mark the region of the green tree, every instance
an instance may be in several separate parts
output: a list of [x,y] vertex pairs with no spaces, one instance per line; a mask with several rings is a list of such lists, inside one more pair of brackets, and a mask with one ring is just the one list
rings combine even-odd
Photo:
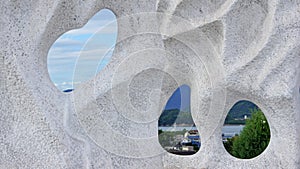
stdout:
[[268,123],[263,113],[260,109],[253,109],[251,113],[252,113],[252,115],[251,119],[247,120],[244,129],[243,129],[238,137],[234,139],[232,149],[230,153],[237,158],[248,159],[255,157],[262,153],[268,145],[270,140],[270,131]]
[[231,138],[228,138],[226,142],[224,142],[224,146],[227,151],[231,153],[232,151],[233,144],[234,142],[238,137],[238,135],[235,136]]

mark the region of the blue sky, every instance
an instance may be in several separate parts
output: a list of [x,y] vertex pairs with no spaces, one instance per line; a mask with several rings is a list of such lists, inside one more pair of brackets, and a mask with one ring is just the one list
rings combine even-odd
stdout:
[[190,111],[190,91],[191,93],[190,87],[186,85],[183,85],[181,86],[175,90],[175,91],[169,99],[165,107],[166,110],[171,109],[179,109],[185,111]]
[[[116,17],[110,10],[104,9],[97,13],[90,19],[86,25],[79,29],[72,30],[65,33],[57,39],[51,47],[48,53],[48,70],[52,81],[59,90],[65,90],[63,89],[73,88],[73,84],[75,85],[87,80],[91,78],[95,75],[96,71],[100,71],[109,61],[115,44],[116,43],[117,29]],[[78,66],[81,66],[79,70],[93,72],[88,74],[83,72],[74,75],[74,70],[76,64],[76,68],[79,69]],[[96,63],[97,67],[90,65],[95,65]],[[77,80],[73,82],[73,78],[75,76],[74,80]]]

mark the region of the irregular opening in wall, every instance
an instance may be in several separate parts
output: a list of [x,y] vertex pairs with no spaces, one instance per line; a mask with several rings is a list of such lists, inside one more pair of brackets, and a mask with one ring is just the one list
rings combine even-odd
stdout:
[[173,154],[182,155],[191,155],[196,153],[200,149],[201,145],[201,140],[200,135],[198,131],[191,115],[190,102],[190,94],[191,90],[188,85],[183,85],[176,89],[176,90],[169,99],[159,119],[158,124],[159,131],[158,132],[159,142],[164,149],[168,152]]
[[53,44],[48,52],[47,63],[48,71],[51,80],[58,89],[64,92],[72,92],[77,85],[92,78],[108,64],[112,55],[116,43],[117,33],[117,22],[115,14],[110,9],[102,9],[97,13],[81,28],[68,31],[59,37]]
[[243,159],[250,159],[255,157],[261,154],[265,150],[269,143],[271,135],[270,134],[270,130],[268,122],[264,114],[258,106],[251,102],[245,100],[241,100],[235,104],[230,110],[225,120],[222,130],[222,136],[223,144],[228,153],[235,157]]

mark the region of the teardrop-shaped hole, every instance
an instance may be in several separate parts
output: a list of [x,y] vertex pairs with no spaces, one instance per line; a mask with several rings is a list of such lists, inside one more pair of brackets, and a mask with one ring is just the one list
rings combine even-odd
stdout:
[[175,91],[169,99],[158,121],[158,127],[159,129],[158,134],[159,142],[164,149],[168,152],[173,154],[182,155],[191,155],[196,153],[200,149],[201,143],[200,139],[200,135],[196,127],[191,115],[190,102],[190,94],[191,90],[188,85],[183,85],[178,88]]
[[[97,13],[81,28],[68,31],[59,37],[52,45],[48,53],[47,62],[48,72],[51,80],[58,89],[64,92],[71,92],[74,88],[74,86],[90,79],[98,72],[102,70],[108,63],[111,57],[116,42],[117,32],[117,24],[115,15],[110,9],[102,9]],[[74,77],[75,67],[77,67],[80,66],[80,72],[77,72],[75,79]]]
[[242,159],[250,159],[258,156],[265,150],[269,143],[271,135],[270,134],[270,130],[268,122],[264,114],[260,108],[256,105],[249,101],[243,100],[236,103],[230,110],[225,120],[224,127],[223,125],[222,132],[223,144],[228,153],[235,157]]

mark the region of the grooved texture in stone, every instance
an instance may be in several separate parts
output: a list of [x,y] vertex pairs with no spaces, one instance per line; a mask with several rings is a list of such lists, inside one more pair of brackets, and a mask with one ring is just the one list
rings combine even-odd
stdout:
[[[74,0],[70,1],[57,0],[53,1],[1,1],[0,12],[0,47],[0,96],[1,101],[0,126],[0,168],[129,168],[191,168],[285,168],[294,169],[299,168],[300,99],[299,95],[300,75],[300,2],[296,0],[251,0],[247,1],[237,0],[208,1],[188,0],[164,0],[154,1],[130,0],[126,1],[106,0]],[[70,94],[63,94],[52,84],[47,71],[47,53],[53,42],[64,32],[83,26],[94,13],[104,8],[111,9],[117,16],[118,36],[111,62],[91,80],[79,86]],[[250,100],[260,107],[268,119],[271,132],[271,141],[266,150],[256,158],[249,160],[236,159],[228,154],[222,144],[221,129],[227,113],[234,103],[245,99]],[[159,117],[168,99],[176,88],[184,84],[191,86],[191,107],[193,119],[201,135],[202,147],[194,156],[177,156],[165,152],[158,142],[157,125]]]

